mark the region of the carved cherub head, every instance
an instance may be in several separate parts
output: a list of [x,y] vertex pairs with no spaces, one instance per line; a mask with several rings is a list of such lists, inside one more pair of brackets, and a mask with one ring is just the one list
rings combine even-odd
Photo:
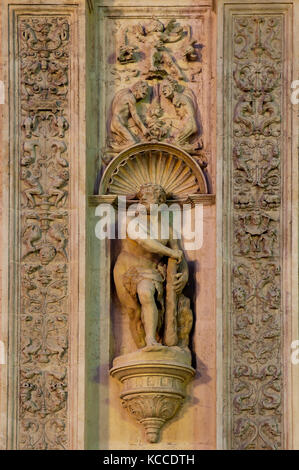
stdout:
[[137,100],[144,99],[148,92],[148,85],[146,81],[142,80],[141,80],[137,82],[132,86],[132,92]]
[[166,202],[166,194],[163,188],[158,184],[151,183],[147,183],[142,185],[141,186],[138,193],[137,192],[137,197],[144,206],[148,209],[149,209],[151,204],[162,204]]

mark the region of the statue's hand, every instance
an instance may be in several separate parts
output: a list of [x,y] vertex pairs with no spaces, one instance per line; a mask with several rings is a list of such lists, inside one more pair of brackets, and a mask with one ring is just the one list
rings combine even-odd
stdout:
[[186,275],[183,273],[178,273],[175,275],[176,279],[173,284],[176,294],[181,294],[181,293],[184,288],[186,284],[188,279]]
[[183,254],[182,250],[177,249],[173,249],[175,250],[172,250],[172,253],[171,258],[172,258],[176,259],[178,264],[182,261],[183,257]]

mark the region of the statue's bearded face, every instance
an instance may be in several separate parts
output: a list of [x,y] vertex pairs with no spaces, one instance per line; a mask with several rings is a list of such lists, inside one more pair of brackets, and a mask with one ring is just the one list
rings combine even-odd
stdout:
[[134,95],[136,99],[142,99],[146,97],[148,90],[148,86],[146,82],[142,81],[137,83],[136,83],[132,90]]
[[171,84],[165,83],[162,87],[162,91],[163,95],[167,98],[171,98],[173,95],[173,86],[172,88]]
[[142,185],[137,196],[140,201],[146,208],[150,208],[151,203],[152,204],[161,204],[165,202],[166,200],[166,195],[164,190],[161,186],[157,184],[153,184],[149,183],[149,184]]

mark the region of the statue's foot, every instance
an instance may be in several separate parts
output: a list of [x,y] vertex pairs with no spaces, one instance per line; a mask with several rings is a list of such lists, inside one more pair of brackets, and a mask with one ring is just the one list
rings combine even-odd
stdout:
[[160,351],[164,348],[163,347],[161,344],[157,343],[156,345],[150,345],[146,346],[141,350],[144,352],[156,351]]
[[163,346],[159,343],[152,337],[148,337],[147,339],[146,337],[146,345],[142,350],[146,352],[151,351],[158,351],[163,349]]

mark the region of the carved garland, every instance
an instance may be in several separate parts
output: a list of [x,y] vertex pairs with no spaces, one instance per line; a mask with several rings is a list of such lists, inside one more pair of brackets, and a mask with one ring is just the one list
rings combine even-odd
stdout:
[[233,310],[232,315],[233,342],[232,353],[232,393],[231,397],[233,436],[232,448],[237,449],[277,449],[282,447],[281,342],[281,316],[280,237],[281,173],[280,166],[281,144],[281,118],[280,113],[282,80],[282,16],[245,16],[237,15],[233,21],[234,34],[233,51],[234,70],[233,77],[233,149],[233,217],[234,229],[232,287]]
[[19,170],[21,199],[21,313],[19,336],[19,365],[20,369],[19,386],[19,449],[63,449],[67,447],[66,424],[67,403],[68,295],[68,185],[69,181],[68,142],[69,125],[68,120],[69,101],[68,97],[69,77],[69,22],[66,16],[20,16],[18,22],[20,111],[21,115],[20,162]]

